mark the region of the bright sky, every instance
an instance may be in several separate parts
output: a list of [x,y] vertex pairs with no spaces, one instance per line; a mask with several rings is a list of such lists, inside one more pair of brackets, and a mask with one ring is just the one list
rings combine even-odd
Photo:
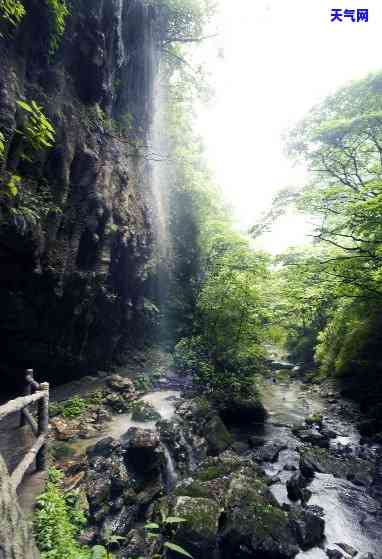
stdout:
[[[297,170],[283,153],[282,135],[316,103],[345,83],[353,79],[361,78],[369,72],[382,68],[381,40],[382,32],[382,1],[378,0],[221,0],[221,34],[217,43],[208,47],[216,95],[215,100],[201,116],[198,125],[206,143],[210,164],[229,201],[234,205],[241,228],[247,228],[268,208],[274,195],[281,187],[302,183],[303,170]],[[261,240],[262,247],[273,252],[281,251],[291,244],[299,244],[307,240],[304,236],[310,229],[300,216],[290,215],[274,227],[272,232]],[[339,23],[330,23],[331,8],[353,9],[369,8],[369,23],[353,23],[349,20]]]

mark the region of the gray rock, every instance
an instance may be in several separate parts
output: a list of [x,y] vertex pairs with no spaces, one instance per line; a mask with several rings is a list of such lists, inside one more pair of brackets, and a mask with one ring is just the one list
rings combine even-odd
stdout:
[[305,550],[309,549],[319,544],[322,540],[324,536],[325,524],[324,520],[317,514],[316,514],[314,509],[295,507],[290,511],[290,518],[294,532],[295,532],[299,545]]
[[276,440],[274,441],[270,441],[265,444],[257,449],[254,453],[255,459],[261,462],[274,462],[277,460],[279,453],[287,448],[287,445],[281,441]]
[[356,549],[349,545],[345,543],[338,543],[334,544],[336,545],[345,551],[345,553],[346,553],[352,557],[354,557],[356,556],[358,552]]
[[33,532],[30,525],[24,517],[18,504],[16,493],[12,487],[6,466],[0,454],[0,509],[1,513],[0,528],[0,555],[1,559],[38,559],[39,554],[35,545],[33,536]]
[[314,446],[318,446],[322,448],[329,448],[330,441],[328,437],[322,433],[313,429],[294,429],[293,432],[302,442],[311,444]]
[[367,486],[371,484],[373,477],[373,466],[369,461],[352,456],[348,457],[338,457],[328,450],[321,448],[313,448],[309,449],[305,449],[301,452],[300,461],[300,469],[303,475],[308,478],[312,478],[315,472],[322,473],[329,473],[335,476],[352,481],[357,484]]
[[154,475],[159,473],[160,468],[163,462],[163,455],[160,446],[160,438],[158,433],[154,431],[138,428],[130,428],[122,439],[122,446],[126,453],[125,457],[128,463],[136,474],[140,476]]
[[114,374],[107,379],[107,385],[113,390],[120,392],[126,392],[134,394],[135,392],[135,387],[133,382],[130,378],[121,376],[116,374]]
[[326,553],[329,558],[330,559],[342,559],[343,557],[343,555],[339,550],[335,549],[328,549],[327,548]]
[[290,500],[295,501],[303,499],[303,489],[306,485],[308,480],[299,472],[296,472],[287,482],[286,484],[288,496]]

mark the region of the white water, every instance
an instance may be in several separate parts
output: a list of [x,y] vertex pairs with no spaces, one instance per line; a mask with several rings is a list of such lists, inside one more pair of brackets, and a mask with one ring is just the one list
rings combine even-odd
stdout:
[[122,67],[125,61],[125,47],[123,39],[123,17],[122,19],[123,13],[123,4],[124,4],[123,0],[116,0],[117,6],[117,16],[118,20],[117,29],[117,34],[118,46],[117,44],[118,56],[117,61],[118,69]]
[[167,489],[170,490],[174,487],[177,481],[178,477],[176,470],[174,461],[172,456],[167,446],[162,442],[163,449],[166,462],[166,481]]
[[[318,505],[323,508],[325,521],[325,546],[334,549],[336,543],[346,543],[363,553],[372,552],[376,559],[381,559],[382,539],[380,505],[364,488],[329,474],[316,474],[308,487],[313,493],[308,505]],[[330,408],[326,408],[324,400],[310,389],[296,381],[285,384],[265,386],[263,393],[265,405],[270,412],[270,419],[265,425],[263,434],[266,441],[280,439],[285,441],[289,449],[281,452],[276,463],[264,464],[265,469],[269,475],[278,476],[282,482],[271,486],[272,492],[280,504],[285,503],[291,504],[288,498],[285,483],[292,474],[283,469],[286,463],[293,463],[298,468],[299,456],[293,449],[300,443],[283,424],[298,425],[306,416],[315,413],[324,413],[326,424],[342,434],[334,440],[333,444],[358,445],[359,435],[351,423],[339,417]],[[317,547],[308,551],[299,553],[296,559],[327,559],[326,552]]]

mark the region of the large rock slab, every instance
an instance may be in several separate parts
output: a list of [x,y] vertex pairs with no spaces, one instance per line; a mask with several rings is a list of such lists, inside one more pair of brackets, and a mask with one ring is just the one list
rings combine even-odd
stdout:
[[308,478],[314,477],[315,472],[331,474],[336,477],[346,479],[358,485],[365,486],[369,486],[372,482],[375,467],[368,461],[361,458],[337,456],[333,455],[329,450],[321,448],[304,449],[301,453],[300,460],[300,469],[303,475]]

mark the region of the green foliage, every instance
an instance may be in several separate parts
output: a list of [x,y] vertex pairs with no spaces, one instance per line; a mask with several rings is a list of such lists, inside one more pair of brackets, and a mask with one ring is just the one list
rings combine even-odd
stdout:
[[86,517],[81,511],[78,504],[78,495],[72,494],[64,494],[60,486],[60,482],[63,476],[62,471],[52,468],[49,472],[49,478],[44,493],[41,494],[37,502],[37,509],[34,520],[34,528],[36,541],[41,553],[42,559],[90,559],[90,550],[81,546],[76,542],[76,538],[79,534],[86,522]]
[[86,400],[78,396],[74,396],[74,397],[66,401],[63,405],[63,416],[68,419],[78,418],[82,416],[86,411],[88,407]]
[[162,31],[163,35],[163,43],[166,44],[176,42],[186,43],[192,41],[200,41],[207,23],[214,12],[216,7],[216,3],[209,0],[163,0],[161,4],[161,8],[163,20]]
[[267,259],[263,254],[255,253],[244,239],[228,230],[209,237],[205,258],[206,266],[206,274],[198,295],[196,320],[194,326],[196,335],[179,342],[176,347],[175,362],[179,369],[194,374],[207,393],[219,391],[238,394],[250,390],[254,383],[254,374],[261,369],[264,355],[263,344],[267,314],[262,294],[263,284],[267,279]]
[[[50,403],[50,416],[62,415],[67,419],[73,419],[81,417],[87,410],[89,405],[93,401],[90,399],[85,399],[78,396],[75,396],[63,402],[54,402]],[[94,402],[94,403],[98,403],[98,397]]]
[[[166,516],[162,510],[160,511],[161,519],[159,522],[152,522],[145,525],[145,528],[148,532],[148,538],[157,539],[161,536],[165,539],[169,537],[174,537],[176,533],[176,527],[180,524],[186,522],[184,518],[172,516]],[[180,555],[193,559],[193,557],[182,547],[171,541],[164,541],[162,545],[162,552],[154,555],[151,559],[162,559],[166,556],[164,550],[168,549]]]
[[69,16],[70,12],[65,0],[46,0],[48,5],[51,17],[51,24],[50,41],[49,54],[52,55],[56,52],[59,46],[65,31],[66,22],[66,18]]
[[20,132],[29,146],[34,150],[38,151],[39,150],[49,149],[54,146],[55,138],[55,131],[53,126],[50,121],[43,112],[43,108],[34,101],[30,103],[20,100],[17,103],[19,107],[23,110],[27,117]]
[[137,390],[141,392],[146,392],[152,388],[152,383],[150,378],[146,375],[138,375],[134,380],[134,385],[136,389]]
[[[0,0],[0,25],[8,24],[13,27],[17,27],[25,15],[26,12],[23,3],[19,0]],[[4,35],[0,31],[0,37]]]
[[358,390],[353,388],[353,395],[361,399],[367,384],[374,387],[374,392],[382,394],[382,384],[379,380],[381,359],[380,320],[382,313],[382,184],[382,73],[378,72],[344,87],[312,109],[305,119],[290,133],[288,146],[290,154],[298,160],[303,160],[310,172],[310,180],[303,189],[294,193],[290,200],[303,212],[312,217],[316,225],[313,245],[292,250],[281,256],[273,279],[274,289],[280,296],[270,311],[288,333],[288,343],[295,356],[311,362],[314,354],[322,375],[335,375],[346,380],[348,385],[358,386]]
[[6,140],[4,135],[0,130],[0,160],[4,158],[5,154],[6,146]]
[[62,471],[52,467],[49,471],[48,481],[44,491],[37,500],[37,507],[34,517],[34,531],[36,542],[41,553],[41,559],[112,559],[112,555],[102,546],[95,546],[91,548],[78,544],[77,539],[87,522],[86,516],[82,509],[81,496],[79,492],[64,492],[61,486],[63,475]]
[[19,175],[15,174],[10,174],[6,173],[5,175],[4,188],[5,186],[4,193],[4,194],[9,196],[14,198],[17,194],[19,190],[19,186],[22,180],[22,179]]

